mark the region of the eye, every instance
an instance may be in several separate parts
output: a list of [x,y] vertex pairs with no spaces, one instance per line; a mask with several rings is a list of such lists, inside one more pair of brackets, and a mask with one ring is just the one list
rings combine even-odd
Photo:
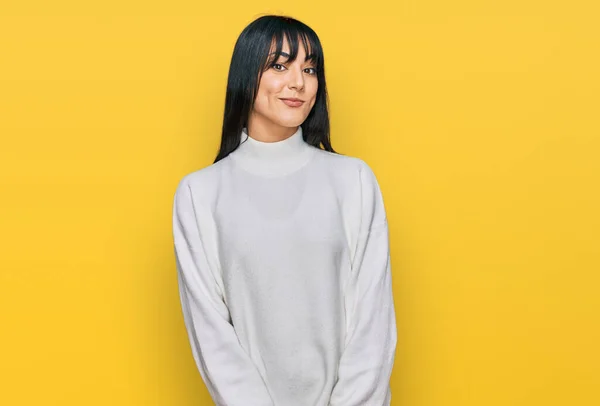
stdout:
[[277,66],[284,67],[283,65],[278,63],[275,63],[270,66],[272,67],[279,71],[282,71],[282,69],[278,69]]
[[312,75],[316,75],[317,71],[316,72],[316,68],[311,67],[306,69],[312,69],[313,71],[314,72],[310,74]]

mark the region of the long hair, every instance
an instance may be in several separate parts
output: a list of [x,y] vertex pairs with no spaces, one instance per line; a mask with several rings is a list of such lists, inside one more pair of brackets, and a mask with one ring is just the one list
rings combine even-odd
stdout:
[[[326,86],[323,49],[316,33],[305,24],[291,17],[275,15],[266,15],[258,18],[249,24],[239,35],[234,48],[229,69],[220,149],[213,163],[223,159],[239,146],[242,129],[247,126],[249,116],[253,108],[262,75],[281,54],[284,35],[290,47],[290,62],[296,59],[301,39],[307,56],[315,63],[318,86],[315,103],[306,119],[301,125],[305,142],[318,148],[335,153],[330,141],[330,128],[328,108],[329,101]],[[276,46],[275,54],[268,56],[274,39]]]

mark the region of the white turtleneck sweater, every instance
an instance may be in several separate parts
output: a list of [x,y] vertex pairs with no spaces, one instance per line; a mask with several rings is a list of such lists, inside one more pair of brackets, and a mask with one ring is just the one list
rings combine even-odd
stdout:
[[214,401],[223,406],[390,406],[391,392],[389,382],[394,360],[397,335],[392,290],[387,218],[380,189],[374,173],[363,160],[322,150],[305,143],[300,126],[296,133],[285,140],[269,143],[253,139],[243,130],[239,147],[222,160],[184,176],[176,189],[173,208],[173,231],[179,289],[184,319],[196,365]]

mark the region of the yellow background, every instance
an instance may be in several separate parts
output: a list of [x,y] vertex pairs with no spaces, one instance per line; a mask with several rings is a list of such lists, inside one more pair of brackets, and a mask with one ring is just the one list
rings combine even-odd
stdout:
[[263,13],[286,13],[304,21],[318,32],[324,46],[331,107],[333,148],[364,159],[377,174],[388,210],[398,328],[398,347],[392,380],[393,406],[600,405],[600,256],[600,42],[599,7],[595,1],[439,1],[288,3],[262,1],[216,2],[180,1],[4,2],[0,12],[0,224],[0,405],[212,405],[194,364],[185,333],[177,291],[171,229],[171,207],[175,186],[183,175],[213,163],[219,141],[228,65],[234,43],[244,26]]

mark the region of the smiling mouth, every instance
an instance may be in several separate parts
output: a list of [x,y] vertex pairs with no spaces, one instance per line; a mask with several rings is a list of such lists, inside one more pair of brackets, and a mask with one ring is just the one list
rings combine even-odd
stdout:
[[298,107],[302,105],[305,102],[301,100],[287,99],[279,99],[286,104],[287,106],[294,107]]

